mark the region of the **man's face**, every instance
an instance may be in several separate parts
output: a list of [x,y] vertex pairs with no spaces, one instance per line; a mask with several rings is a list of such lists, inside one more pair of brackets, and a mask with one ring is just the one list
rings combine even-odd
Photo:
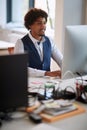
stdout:
[[45,34],[46,26],[46,19],[41,17],[37,19],[30,27],[31,31],[31,33],[34,37],[43,36]]

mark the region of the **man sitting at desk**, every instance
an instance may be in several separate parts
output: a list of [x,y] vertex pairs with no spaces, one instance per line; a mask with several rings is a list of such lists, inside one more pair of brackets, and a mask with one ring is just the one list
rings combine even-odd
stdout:
[[26,14],[24,18],[24,23],[25,27],[29,30],[29,33],[27,34],[22,38],[17,40],[14,50],[15,53],[27,51],[29,55],[29,65],[28,67],[29,71],[29,75],[32,76],[59,76],[60,78],[61,74],[61,70],[53,71],[50,70],[51,56],[58,65],[61,69],[62,59],[63,57],[61,53],[57,48],[56,46],[51,39],[46,36],[45,35],[46,26],[48,14],[43,10],[35,8],[31,8]]

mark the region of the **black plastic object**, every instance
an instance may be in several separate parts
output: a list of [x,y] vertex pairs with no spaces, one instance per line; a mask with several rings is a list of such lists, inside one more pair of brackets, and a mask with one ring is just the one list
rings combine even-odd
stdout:
[[41,115],[40,117],[38,114],[33,113],[29,113],[29,119],[30,119],[35,123],[41,123],[42,121]]

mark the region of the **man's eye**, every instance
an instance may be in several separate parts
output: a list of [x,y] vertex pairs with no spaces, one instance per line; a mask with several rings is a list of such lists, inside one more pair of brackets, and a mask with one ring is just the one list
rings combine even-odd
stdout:
[[44,23],[38,22],[36,23],[38,24],[42,24]]
[[43,25],[44,24],[45,26],[46,22],[42,23],[43,22],[37,22],[38,25]]

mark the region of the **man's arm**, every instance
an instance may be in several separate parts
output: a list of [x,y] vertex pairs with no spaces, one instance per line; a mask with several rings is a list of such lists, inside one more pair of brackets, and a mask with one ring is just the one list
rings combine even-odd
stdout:
[[63,55],[56,45],[56,43],[55,45],[52,39],[49,39],[51,43],[51,50],[52,48],[51,52],[52,50],[52,55],[51,55],[53,60],[57,63],[60,68],[62,67],[62,63]]
[[47,71],[45,72],[45,76],[57,77],[57,76],[61,78],[61,71],[59,70],[57,71]]

